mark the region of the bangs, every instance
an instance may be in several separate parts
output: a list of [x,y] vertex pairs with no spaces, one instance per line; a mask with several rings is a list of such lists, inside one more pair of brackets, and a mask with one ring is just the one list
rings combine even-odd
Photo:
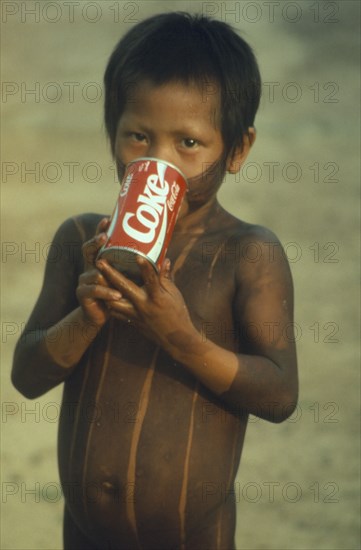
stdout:
[[112,146],[113,154],[117,123],[127,102],[131,100],[132,93],[141,81],[148,80],[155,85],[162,85],[172,81],[188,85],[193,83],[204,93],[210,95],[220,93],[222,130],[223,140],[228,151],[243,143],[243,135],[248,132],[248,127],[252,126],[259,103],[261,86],[258,68],[253,52],[246,42],[234,32],[228,24],[198,15],[175,12],[168,14],[160,14],[143,21],[131,29],[117,45],[111,57],[104,77],[105,87],[105,123]]

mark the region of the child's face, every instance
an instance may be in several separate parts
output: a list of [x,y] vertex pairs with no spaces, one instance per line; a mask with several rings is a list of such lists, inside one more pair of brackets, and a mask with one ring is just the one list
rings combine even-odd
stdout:
[[144,80],[137,88],[128,102],[118,124],[115,148],[115,156],[123,165],[139,157],[155,157],[169,162],[180,168],[188,179],[200,176],[194,180],[194,186],[198,189],[193,189],[190,181],[190,195],[194,192],[200,197],[201,190],[203,202],[215,194],[219,187],[224,174],[217,178],[211,177],[208,184],[201,176],[208,168],[222,157],[224,148],[220,127],[220,102],[218,94],[206,95],[196,86],[187,86],[180,83],[172,82],[159,86]]

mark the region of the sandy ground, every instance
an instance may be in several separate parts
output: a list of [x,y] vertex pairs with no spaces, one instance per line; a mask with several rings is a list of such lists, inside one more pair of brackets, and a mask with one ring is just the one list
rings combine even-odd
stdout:
[[358,286],[359,111],[358,104],[359,68],[358,52],[359,2],[173,2],[170,9],[165,2],[73,2],[26,2],[2,2],[2,68],[3,90],[2,113],[2,367],[1,371],[2,411],[2,550],[61,549],[62,500],[56,465],[56,435],[61,387],[34,401],[24,400],[9,381],[13,348],[37,296],[52,235],[65,217],[85,211],[111,212],[118,190],[102,124],[101,80],[106,61],[118,37],[136,21],[154,13],[171,9],[201,11],[225,20],[241,30],[258,55],[264,83],[262,104],[257,120],[258,140],[241,177],[227,178],[220,194],[221,203],[237,216],[272,227],[283,243],[292,266],[296,297],[296,331],[298,343],[301,392],[297,411],[287,422],[276,426],[253,417],[248,428],[244,453],[235,488],[238,502],[237,546],[241,549],[360,549],[359,518],[359,333]]

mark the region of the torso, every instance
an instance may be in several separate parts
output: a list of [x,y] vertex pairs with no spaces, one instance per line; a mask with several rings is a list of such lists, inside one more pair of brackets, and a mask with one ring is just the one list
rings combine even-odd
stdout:
[[[235,503],[230,493],[238,467],[248,418],[229,411],[220,400],[163,351],[136,331],[132,325],[111,319],[104,327],[65,386],[59,437],[59,454],[60,474],[69,510],[82,531],[101,548],[154,550],[183,548],[189,550],[233,549],[235,524]],[[182,293],[196,327],[217,343],[234,351],[239,351],[232,330],[234,323],[232,299],[236,290],[234,272],[238,254],[232,242],[243,230],[243,224],[223,211],[217,213],[217,229],[210,223],[203,233],[174,236],[168,254],[172,262],[175,282]],[[94,231],[100,218],[94,216]]]

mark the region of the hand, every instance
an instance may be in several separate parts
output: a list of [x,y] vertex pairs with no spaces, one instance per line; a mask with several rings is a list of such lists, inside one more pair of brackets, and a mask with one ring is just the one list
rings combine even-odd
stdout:
[[84,259],[85,269],[84,273],[80,275],[76,294],[85,317],[89,322],[98,326],[102,326],[108,319],[111,311],[107,308],[106,303],[113,300],[120,300],[121,294],[117,290],[110,288],[108,282],[95,266],[96,258],[101,247],[105,244],[107,237],[105,232],[109,224],[109,218],[103,218],[97,226],[96,235],[84,244],[82,250]]
[[182,350],[185,345],[189,346],[194,339],[196,330],[192,323],[188,310],[181,293],[171,279],[169,259],[165,261],[158,275],[149,262],[142,257],[137,256],[137,262],[141,270],[144,286],[140,287],[113,268],[105,259],[97,261],[96,265],[109,284],[123,295],[122,300],[106,302],[110,312],[113,317],[133,324],[148,337],[158,343],[173,355],[176,349]]

